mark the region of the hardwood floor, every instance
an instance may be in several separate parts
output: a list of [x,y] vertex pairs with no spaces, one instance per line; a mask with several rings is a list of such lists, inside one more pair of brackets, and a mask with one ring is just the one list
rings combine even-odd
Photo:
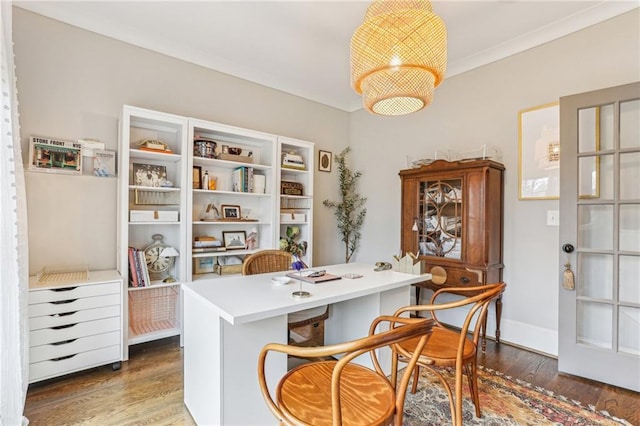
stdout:
[[[112,371],[110,365],[31,385],[28,391],[24,415],[30,420],[30,426],[85,425],[195,425],[183,403],[182,350],[179,346],[177,337],[133,346],[130,351],[130,360],[122,364],[121,370]],[[571,376],[557,374],[557,360],[508,345],[488,341],[486,353],[479,355],[479,364],[545,388],[556,393],[606,411],[615,416],[623,418],[635,425],[640,425],[640,394],[630,391]]]

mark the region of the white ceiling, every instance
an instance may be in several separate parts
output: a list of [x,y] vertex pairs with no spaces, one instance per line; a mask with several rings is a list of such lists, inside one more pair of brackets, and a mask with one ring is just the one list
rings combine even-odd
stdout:
[[[349,69],[349,44],[352,33],[360,25],[369,1],[310,1],[94,1],[13,1],[17,6],[82,28],[321,103],[347,111],[353,111],[361,107],[360,97],[350,88]],[[547,42],[638,7],[640,1],[524,1],[512,0],[490,1],[450,1],[433,1],[433,9],[446,23],[448,34],[448,77],[464,72]]]

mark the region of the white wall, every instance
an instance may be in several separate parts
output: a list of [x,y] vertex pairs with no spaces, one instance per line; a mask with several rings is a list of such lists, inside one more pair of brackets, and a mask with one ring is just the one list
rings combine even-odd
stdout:
[[[557,352],[557,312],[558,278],[560,274],[558,228],[546,226],[546,210],[558,210],[558,201],[517,201],[518,110],[559,100],[561,96],[640,80],[640,9],[534,49],[446,80],[436,91],[434,104],[421,112],[403,117],[377,117],[361,111],[350,114],[142,49],[14,8],[14,35],[23,144],[25,150],[29,134],[71,139],[96,136],[114,150],[117,146],[117,118],[123,103],[314,141],[317,148],[338,153],[349,143],[354,151],[348,156],[353,169],[363,171],[359,192],[368,199],[368,212],[357,261],[388,260],[399,251],[400,195],[399,170],[407,167],[405,156],[426,157],[438,149],[467,150],[489,143],[501,148],[506,169],[505,204],[504,278],[508,285],[503,312],[502,339],[552,354]],[[90,177],[70,183],[56,175],[48,179],[28,177],[31,273],[60,259],[88,262],[95,269],[115,268],[115,212],[102,211],[112,203],[115,207],[115,181],[109,186]],[[316,264],[342,263],[344,251],[336,231],[333,213],[321,204],[324,198],[337,199],[337,172],[315,174],[315,230],[314,253]],[[56,202],[55,191],[74,193],[61,199],[80,198],[84,201]],[[45,232],[59,224],[65,225],[54,233]],[[100,216],[96,224],[87,218]],[[98,252],[90,250],[93,245],[100,245]]]
[[446,80],[435,92],[435,100],[428,108],[415,114],[396,118],[379,117],[360,111],[352,114],[350,140],[353,147],[354,167],[364,172],[359,191],[368,198],[369,213],[363,232],[363,243],[356,259],[362,261],[387,260],[400,249],[400,181],[397,174],[400,169],[407,168],[406,155],[428,159],[437,150],[470,150],[486,143],[500,147],[506,168],[505,185],[504,279],[508,285],[505,296],[501,328],[502,339],[552,354],[557,354],[558,289],[561,266],[559,262],[559,228],[546,226],[546,210],[559,210],[558,200],[534,201],[518,201],[518,112],[523,109],[556,101],[563,96],[640,80],[640,9],[626,14],[536,48]]
[[[124,104],[208,120],[315,142],[317,150],[339,151],[348,143],[349,113],[127,44],[14,7],[13,21],[19,106],[23,154],[26,162],[29,136],[38,135],[70,140],[92,137],[106,143],[108,149],[118,149],[118,118]],[[107,269],[116,267],[116,180],[88,176],[73,177],[27,172],[30,257],[30,273],[35,274],[45,265],[88,264],[91,269]],[[314,260],[316,264],[329,264],[339,242],[332,213],[320,203],[337,188],[336,173],[325,173],[315,170],[315,225]]]

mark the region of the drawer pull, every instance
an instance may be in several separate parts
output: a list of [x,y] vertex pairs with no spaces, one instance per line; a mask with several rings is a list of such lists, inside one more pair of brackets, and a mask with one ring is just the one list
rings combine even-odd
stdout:
[[69,300],[64,300],[48,302],[55,305],[71,303],[75,302],[78,299],[67,299]]
[[73,312],[58,313],[50,315],[50,316],[55,317],[62,317],[72,315],[77,313],[77,311],[71,311]]
[[469,283],[470,279],[467,277],[464,276],[460,278],[460,280],[461,282],[467,284],[465,283]]
[[56,330],[62,329],[69,328],[74,326],[78,324],[76,323],[72,324],[71,324],[56,326],[50,328]]
[[69,355],[56,358],[52,358],[51,361],[60,361],[72,358],[73,357],[77,355],[75,354],[71,354],[73,355]]
[[78,287],[66,287],[68,288],[51,289],[51,291],[57,292],[61,292],[74,290]]
[[71,343],[78,339],[70,339],[68,340],[62,341],[51,343],[51,345],[61,345]]

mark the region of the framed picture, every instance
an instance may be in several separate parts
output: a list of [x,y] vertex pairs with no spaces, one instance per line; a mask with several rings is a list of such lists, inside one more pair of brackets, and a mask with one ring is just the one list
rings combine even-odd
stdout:
[[559,199],[560,144],[559,130],[559,103],[556,102],[519,111],[519,200],[547,199]]
[[201,186],[202,178],[202,170],[200,166],[193,166],[193,189],[202,189],[202,184]]
[[194,258],[194,273],[197,274],[214,273],[214,257],[205,257],[203,258]]
[[221,214],[223,219],[235,219],[240,220],[241,218],[241,211],[240,206],[236,205],[221,205]]
[[320,150],[319,149],[319,154],[318,169],[319,171],[330,172],[331,172],[332,157],[332,153],[328,151]]
[[162,187],[166,186],[167,180],[166,166],[146,164],[133,163],[133,183],[135,186],[154,187]]
[[47,172],[82,175],[82,144],[74,142],[58,140],[49,138],[32,136],[30,142],[29,169],[34,170]]
[[227,250],[240,249],[245,249],[246,245],[246,236],[245,231],[223,231],[223,240],[224,246]]

